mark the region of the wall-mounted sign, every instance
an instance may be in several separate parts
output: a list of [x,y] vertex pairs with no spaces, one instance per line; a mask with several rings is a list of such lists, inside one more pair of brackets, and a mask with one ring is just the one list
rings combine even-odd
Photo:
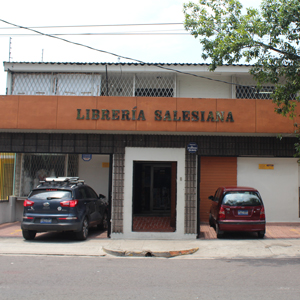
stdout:
[[82,154],[82,160],[85,161],[90,161],[92,158],[92,154]]
[[[152,117],[156,121],[164,121],[187,122],[234,122],[233,115],[231,111],[227,112],[221,111],[189,111],[181,111],[173,110],[175,111],[168,110],[164,111],[160,110],[155,110]],[[105,121],[110,120],[117,121],[115,120],[128,121],[146,121],[146,115],[144,110],[126,110],[114,109],[110,110],[106,109],[98,110],[100,109],[87,109],[85,110],[77,109],[77,120],[103,120]]]
[[109,162],[103,162],[102,164],[102,168],[109,168]]
[[198,145],[194,142],[190,142],[187,147],[188,152],[191,153],[196,153],[198,150]]
[[259,164],[259,169],[272,169],[273,171],[274,167],[274,164]]

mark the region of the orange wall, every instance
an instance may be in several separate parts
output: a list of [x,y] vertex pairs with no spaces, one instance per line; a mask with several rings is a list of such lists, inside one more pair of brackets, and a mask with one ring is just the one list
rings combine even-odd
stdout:
[[[296,120],[290,120],[274,113],[274,104],[269,100],[229,99],[174,98],[117,97],[91,97],[69,96],[26,96],[22,95],[16,96],[0,96],[0,109],[1,113],[0,124],[0,129],[55,130],[87,130],[124,131],[189,132],[248,133],[290,133],[294,130],[293,125]],[[205,111],[205,121],[210,111],[215,115],[216,111],[225,111],[225,121],[228,113],[232,112],[234,122],[201,122],[201,111]],[[110,118],[113,110],[120,110],[119,120],[101,120],[101,114],[99,120],[91,120],[93,108],[100,111],[106,109],[110,111]],[[167,110],[171,112],[172,121],[167,120],[155,121],[155,110],[161,110],[163,119]],[[136,119],[142,109],[147,120],[132,120],[132,111],[136,106]],[[129,110],[131,120],[121,120],[121,110]],[[191,111],[198,111],[200,121],[191,121]],[[190,111],[189,121],[183,121],[182,111]],[[81,109],[81,116],[85,114],[85,119],[77,120],[77,109]],[[177,118],[182,120],[177,122],[173,120],[173,110],[178,112]],[[90,108],[90,120],[86,120],[85,110]]]
[[237,186],[237,157],[201,157],[200,170],[200,222],[208,222],[210,208],[211,204],[211,200],[207,199],[210,195],[214,195],[218,187],[223,186]]

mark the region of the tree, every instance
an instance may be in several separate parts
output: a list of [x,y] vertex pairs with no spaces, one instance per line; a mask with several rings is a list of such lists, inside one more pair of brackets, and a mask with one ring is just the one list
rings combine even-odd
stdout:
[[[274,84],[275,88],[272,97],[273,101],[276,105],[276,112],[285,116],[294,117],[296,103],[300,101],[299,93],[300,87],[300,0],[263,0],[259,9],[247,8],[243,15],[242,10],[242,4],[237,0],[199,0],[198,5],[192,2],[184,4],[185,22],[185,27],[195,38],[199,38],[203,48],[202,58],[206,59],[211,58],[211,71],[224,64],[232,64],[244,61],[252,66],[250,72],[260,87],[264,82]],[[293,95],[297,95],[295,101],[291,100]]]

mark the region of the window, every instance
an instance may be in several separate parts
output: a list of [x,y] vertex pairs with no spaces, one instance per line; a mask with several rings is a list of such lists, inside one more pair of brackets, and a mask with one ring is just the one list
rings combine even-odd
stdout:
[[97,199],[98,197],[96,193],[90,188],[86,186],[85,188],[86,190],[87,197],[90,199]]
[[175,75],[168,75],[157,73],[155,74],[136,74],[135,79],[135,96],[142,97],[174,97],[175,83]]
[[13,190],[14,174],[15,158],[15,154],[11,153],[0,153],[0,201],[7,200],[8,200],[8,197],[14,194]]
[[223,199],[223,203],[224,205],[235,206],[255,206],[262,205],[262,203],[260,199],[256,193],[254,192],[229,192],[228,194],[227,192]]
[[101,82],[101,75],[96,73],[90,73],[88,74],[82,73],[16,73],[13,74],[12,95],[59,95],[82,96],[100,96]]
[[78,96],[115,96],[130,97],[134,96],[145,97],[174,97],[176,84],[174,74],[153,73],[139,74],[131,73],[122,73],[121,68],[119,72],[97,73],[14,73],[11,95],[55,95]]
[[72,199],[72,196],[70,191],[61,191],[59,190],[55,191],[41,190],[35,190],[37,191],[32,191],[32,192],[29,197],[32,199],[50,200],[55,199]]
[[140,89],[136,89],[136,93],[135,96],[140,97],[173,97],[173,89],[167,89],[161,88],[163,89],[157,88],[159,89],[153,88],[142,88]]
[[13,79],[12,92],[13,95],[51,95],[52,93],[52,75],[50,74],[44,73],[46,74],[38,73],[31,74],[29,73],[19,73],[13,75]]
[[[239,99],[272,99],[272,93],[274,92],[275,88],[274,86],[265,86],[258,89],[256,86],[236,86],[236,98]],[[291,94],[291,100],[293,100],[295,99],[295,95],[293,94]]]
[[82,96],[100,96],[101,77],[100,75],[84,74],[57,74],[57,81],[55,94],[59,95]]
[[64,176],[76,177],[78,174],[78,155],[51,154],[23,154],[22,159],[21,188],[20,192],[20,196],[27,196],[33,188],[35,188],[39,183],[47,177],[66,177]]

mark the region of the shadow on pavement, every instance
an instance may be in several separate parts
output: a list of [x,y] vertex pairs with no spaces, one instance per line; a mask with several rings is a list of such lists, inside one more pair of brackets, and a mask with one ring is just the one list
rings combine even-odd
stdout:
[[[78,240],[77,241],[76,234],[73,232],[49,232],[45,233],[38,233],[34,240],[34,241],[55,242],[83,242]],[[100,230],[96,228],[90,228],[89,230],[89,234],[87,240],[92,239],[107,238],[107,231]]]
[[[46,233],[38,233],[33,241],[38,241],[57,242],[55,241],[64,242],[72,242],[77,241],[77,240],[74,233],[70,232],[59,232],[61,233],[53,232],[48,232]],[[21,223],[19,222],[16,222],[12,223],[8,223],[0,224],[0,237],[16,237],[23,238],[22,233],[21,227]],[[107,233],[106,229],[105,231],[99,229],[95,227],[91,227],[89,230],[89,234],[88,239],[103,239],[107,238]]]

